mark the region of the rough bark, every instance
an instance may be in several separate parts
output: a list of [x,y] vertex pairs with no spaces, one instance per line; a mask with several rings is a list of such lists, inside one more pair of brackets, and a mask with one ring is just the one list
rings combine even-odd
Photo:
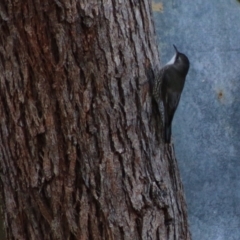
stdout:
[[154,110],[148,82],[153,69],[159,65],[153,25],[151,18],[151,6],[148,0],[97,1],[91,0],[54,1],[24,0],[16,1],[2,0],[0,4],[0,136],[1,190],[4,207],[4,217],[8,239],[79,239],[84,240],[127,239],[190,239],[187,222],[186,207],[180,178],[172,147],[166,148],[162,143],[158,117]]

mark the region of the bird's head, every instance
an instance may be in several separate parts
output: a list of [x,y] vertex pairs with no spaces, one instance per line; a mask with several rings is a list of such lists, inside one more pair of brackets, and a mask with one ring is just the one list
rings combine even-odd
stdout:
[[179,70],[187,73],[190,65],[188,57],[184,54],[178,51],[177,47],[174,44],[173,46],[176,52],[174,56],[172,61],[174,62],[172,64]]
[[172,65],[180,71],[182,71],[187,74],[189,67],[190,64],[188,59],[186,55],[178,51],[177,47],[174,44],[173,46],[175,50],[175,53],[171,60],[165,65]]

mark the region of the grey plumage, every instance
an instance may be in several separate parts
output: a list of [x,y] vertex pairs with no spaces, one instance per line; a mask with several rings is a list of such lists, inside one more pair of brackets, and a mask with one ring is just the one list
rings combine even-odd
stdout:
[[176,111],[180,98],[184,85],[186,76],[188,72],[190,63],[186,55],[182,53],[178,52],[177,48],[174,46],[176,53],[170,61],[170,62],[165,65],[160,71],[157,75],[156,78],[153,89],[153,96],[158,105],[159,110],[161,115],[164,116],[163,123],[164,121],[164,137],[165,143],[170,143],[171,139],[171,126],[175,111]]

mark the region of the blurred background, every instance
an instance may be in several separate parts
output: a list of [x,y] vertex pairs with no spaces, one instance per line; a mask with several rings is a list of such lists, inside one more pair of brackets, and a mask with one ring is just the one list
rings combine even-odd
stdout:
[[177,112],[176,112],[173,124],[173,140],[187,199],[189,219],[193,240],[240,240],[240,110],[240,2],[236,0],[202,0],[198,1],[176,0],[154,0],[152,3],[155,25],[157,33],[161,64],[168,62],[174,53],[173,44],[177,46],[180,52],[185,53],[189,58],[191,65]]

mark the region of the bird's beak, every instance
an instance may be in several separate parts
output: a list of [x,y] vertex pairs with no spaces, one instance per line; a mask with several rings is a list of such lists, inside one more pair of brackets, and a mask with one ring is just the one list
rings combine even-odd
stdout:
[[177,47],[173,44],[174,50],[175,48],[176,53],[178,53],[178,51]]

